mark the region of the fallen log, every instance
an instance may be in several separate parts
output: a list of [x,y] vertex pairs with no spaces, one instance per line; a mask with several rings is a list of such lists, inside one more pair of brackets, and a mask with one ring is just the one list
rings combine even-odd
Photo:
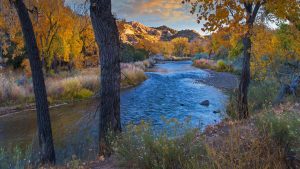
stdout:
[[294,78],[290,84],[283,84],[274,103],[276,104],[280,104],[284,99],[284,97],[288,95],[292,95],[296,96],[297,90],[299,86],[300,82],[300,76],[296,76],[298,77]]

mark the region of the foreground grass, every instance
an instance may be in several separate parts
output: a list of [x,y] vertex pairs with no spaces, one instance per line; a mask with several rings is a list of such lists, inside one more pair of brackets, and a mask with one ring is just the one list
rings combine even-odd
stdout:
[[[203,133],[198,129],[188,127],[190,123],[179,124],[174,118],[168,121],[166,126],[158,131],[153,129],[150,124],[142,122],[140,125],[129,125],[124,130],[117,138],[111,139],[114,152],[113,158],[104,159],[100,157],[98,162],[83,162],[75,156],[63,166],[56,168],[90,168],[91,166],[101,168],[109,167],[115,169],[121,168],[140,169],[222,169],[226,168],[241,169],[278,169],[295,168],[300,167],[299,159],[300,155],[300,111],[296,104],[287,104],[285,105],[264,111],[247,120],[241,121],[226,120],[219,124],[214,126],[208,126]],[[22,153],[16,148],[8,158],[0,148],[0,167],[7,166],[11,166],[15,168],[28,163],[23,159],[28,159],[26,153]]]
[[280,145],[267,128],[262,129],[257,127],[252,121],[247,121],[243,122],[228,122],[209,128],[203,133],[195,129],[188,129],[185,134],[178,137],[168,137],[166,133],[162,133],[158,135],[145,125],[132,127],[124,133],[122,135],[116,146],[116,152],[120,166],[127,168],[152,169],[153,168],[162,169],[166,168],[171,169],[175,168],[182,169],[200,169],[204,168],[215,169],[233,168],[238,169],[259,169],[263,168],[274,169],[283,169],[287,168],[288,161],[284,146]]
[[[48,99],[50,103],[53,103],[61,101],[70,101],[84,99],[89,98],[95,95],[100,89],[100,79],[99,81],[100,72],[99,68],[90,68],[85,70],[70,72],[63,72],[59,74],[55,74],[50,76],[47,76],[45,81],[47,89]],[[18,104],[28,104],[34,102],[34,98],[31,78],[27,78],[21,74],[10,72],[5,72],[0,74],[0,98],[1,106],[13,105]],[[147,78],[144,72],[147,67],[151,66],[150,61],[143,61],[145,62],[127,63],[122,63],[121,66],[122,73],[121,80],[121,87],[125,88],[136,85],[142,82]]]

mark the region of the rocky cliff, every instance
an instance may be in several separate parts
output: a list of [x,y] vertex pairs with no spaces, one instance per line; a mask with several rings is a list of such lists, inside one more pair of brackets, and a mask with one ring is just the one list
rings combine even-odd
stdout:
[[184,38],[188,38],[190,42],[198,40],[203,41],[204,38],[197,32],[193,30],[184,30],[178,31],[173,29],[166,26],[154,27],[149,27],[142,24],[138,22],[129,22],[119,21],[118,24],[120,35],[122,41],[127,43],[132,44],[138,43],[141,39],[145,40],[154,41],[170,41],[175,38],[183,37]]

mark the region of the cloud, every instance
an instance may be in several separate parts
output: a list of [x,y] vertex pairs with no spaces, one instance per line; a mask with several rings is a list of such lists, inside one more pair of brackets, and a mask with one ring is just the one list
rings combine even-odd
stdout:
[[159,20],[159,19],[166,22],[170,22],[183,21],[187,19],[194,19],[191,14],[190,14],[188,9],[187,6],[182,5],[181,1],[179,0],[121,0],[112,0],[114,12],[118,14],[118,16],[125,17],[125,18],[150,17],[150,16]]
[[[142,23],[148,26],[158,26],[165,25],[169,26],[178,30],[187,29],[192,29],[200,31],[201,25],[196,24],[196,17],[191,15],[189,11],[191,6],[181,4],[181,0],[112,0],[112,8],[113,12],[117,17],[121,19],[125,19],[129,21],[137,21]],[[72,5],[73,4],[80,4],[90,0],[65,0],[66,4]]]

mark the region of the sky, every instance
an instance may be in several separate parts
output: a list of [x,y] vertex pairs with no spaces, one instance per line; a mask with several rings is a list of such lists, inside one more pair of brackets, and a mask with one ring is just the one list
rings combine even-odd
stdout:
[[[202,34],[204,33],[201,30],[201,25],[197,24],[196,20],[196,16],[189,13],[190,8],[186,5],[182,5],[182,0],[112,0],[112,7],[113,12],[118,18],[125,19],[128,21],[136,21],[141,23],[147,26],[156,27],[160,26],[165,25],[174,29],[179,30],[188,29],[192,29]],[[66,0],[66,3],[68,4],[77,3],[85,0]]]

